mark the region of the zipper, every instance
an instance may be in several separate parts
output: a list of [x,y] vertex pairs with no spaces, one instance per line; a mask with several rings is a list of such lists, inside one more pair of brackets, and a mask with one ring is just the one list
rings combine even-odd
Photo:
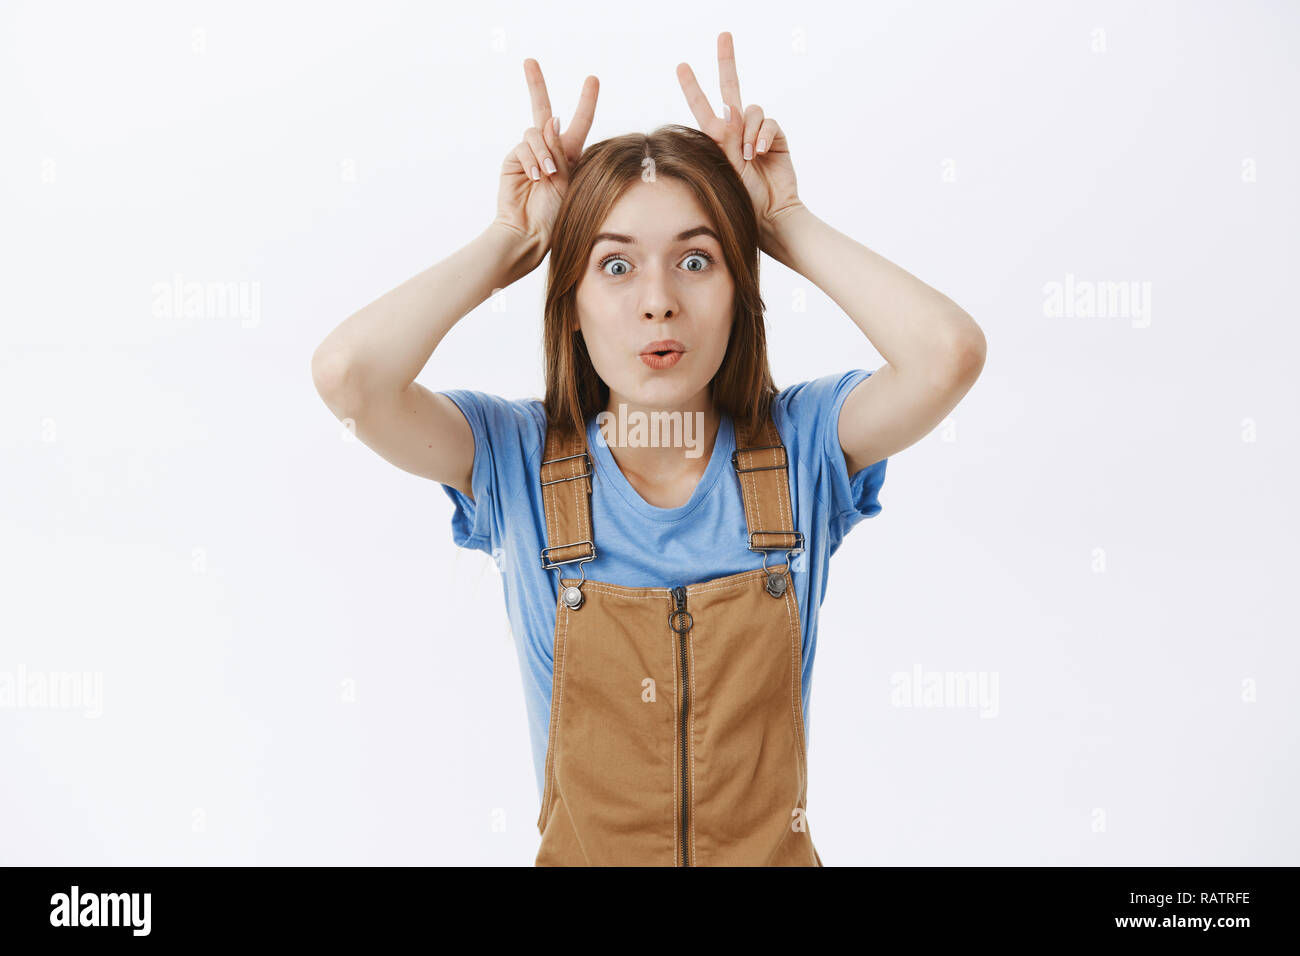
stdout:
[[681,750],[680,754],[681,764],[680,797],[681,812],[680,823],[681,828],[682,866],[689,866],[688,837],[687,740],[687,719],[689,703],[686,644],[685,635],[693,625],[693,618],[686,609],[686,587],[678,586],[669,590],[675,602],[675,607],[670,619],[670,625],[677,635],[680,652],[681,690]]

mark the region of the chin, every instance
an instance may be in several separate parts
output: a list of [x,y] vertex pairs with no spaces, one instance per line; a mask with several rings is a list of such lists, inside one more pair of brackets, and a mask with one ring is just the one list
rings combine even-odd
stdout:
[[[630,400],[646,406],[662,407],[666,408],[682,405],[691,399],[707,386],[707,382],[682,381],[670,381],[665,377],[657,381],[642,382],[639,387],[623,392]],[[652,371],[652,375],[663,375]]]

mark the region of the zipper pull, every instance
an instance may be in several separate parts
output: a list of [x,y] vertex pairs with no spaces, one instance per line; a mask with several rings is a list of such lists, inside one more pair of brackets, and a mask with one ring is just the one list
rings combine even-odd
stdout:
[[693,625],[693,617],[686,609],[686,589],[682,585],[670,589],[675,602],[675,608],[670,615],[669,622],[671,628],[678,634],[686,634]]

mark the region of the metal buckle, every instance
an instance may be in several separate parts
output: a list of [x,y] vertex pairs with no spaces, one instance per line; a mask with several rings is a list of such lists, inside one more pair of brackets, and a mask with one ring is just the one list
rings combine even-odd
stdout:
[[[784,469],[788,467],[788,458],[783,445],[759,446],[735,449],[731,456],[731,461],[738,475],[739,474],[762,470]],[[752,467],[741,469],[738,464],[738,453],[771,449],[780,447],[783,452],[782,457],[784,461],[778,465]]]
[[[763,553],[763,570],[767,572],[767,561],[770,551],[787,551],[786,564],[790,564],[790,555],[801,553],[804,549],[804,538],[801,531],[760,531],[751,532],[749,536],[749,547],[751,551],[757,551]],[[799,542],[795,548],[787,548],[783,546],[772,546],[768,547],[756,546],[753,543],[754,534],[794,534]]]
[[[773,530],[769,531],[758,530],[750,533],[749,538],[749,550],[754,551],[786,551],[792,554],[801,553],[804,549],[804,537],[802,532],[798,531]],[[784,546],[756,546],[752,543],[755,534],[771,534],[796,535],[799,544],[794,548],[788,548]]]
[[[594,560],[596,556],[596,549],[593,541],[589,539],[579,541],[563,545],[542,547],[540,555],[543,569],[550,569],[576,561],[583,562]],[[547,552],[575,546],[582,544],[591,544],[591,555],[572,558],[548,563]]]
[[586,473],[575,475],[540,482],[543,486],[566,481],[584,478],[589,478],[592,474],[592,463],[588,452],[584,450],[582,453],[544,461],[540,464],[544,466],[548,464],[576,458],[586,458]]

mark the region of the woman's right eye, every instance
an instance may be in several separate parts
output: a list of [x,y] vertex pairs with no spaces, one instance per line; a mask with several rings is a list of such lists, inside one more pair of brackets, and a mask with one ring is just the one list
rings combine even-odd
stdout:
[[[610,255],[601,260],[597,266],[598,270],[612,276],[621,276],[626,274],[628,262],[619,255]],[[621,263],[624,267],[623,271],[611,272],[606,270],[606,265],[613,263]]]

